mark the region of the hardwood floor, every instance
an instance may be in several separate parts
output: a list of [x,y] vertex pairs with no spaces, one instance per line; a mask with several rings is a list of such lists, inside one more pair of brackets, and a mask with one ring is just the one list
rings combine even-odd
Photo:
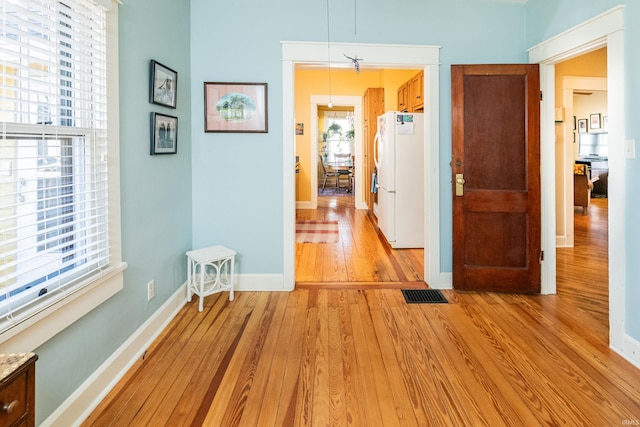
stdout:
[[574,215],[574,230],[575,240],[573,248],[557,248],[557,294],[577,308],[595,319],[599,324],[608,326],[609,311],[608,304],[608,199],[604,198],[593,198],[590,202],[587,215],[583,214],[582,209],[576,208]]
[[[205,298],[205,311],[197,312],[197,300],[185,306],[156,341],[87,419],[84,426],[291,426],[296,425],[413,426],[616,426],[640,421],[640,371],[610,349],[607,344],[608,329],[600,315],[606,308],[598,272],[606,261],[601,252],[586,249],[601,243],[604,232],[576,230],[576,249],[559,251],[559,268],[572,279],[558,284],[558,295],[533,296],[444,291],[449,304],[406,304],[398,289],[298,289],[292,292],[237,292],[233,303],[223,293]],[[586,218],[577,218],[576,225],[597,223],[607,208],[595,202]]]
[[425,288],[424,277],[424,249],[406,249],[392,250],[368,217],[365,210],[355,210],[353,196],[318,196],[318,209],[314,210],[297,209],[296,214],[298,220],[337,220],[339,224],[339,240],[336,244],[296,243],[296,288],[336,287],[341,289],[378,287],[385,288],[401,287],[406,288]]

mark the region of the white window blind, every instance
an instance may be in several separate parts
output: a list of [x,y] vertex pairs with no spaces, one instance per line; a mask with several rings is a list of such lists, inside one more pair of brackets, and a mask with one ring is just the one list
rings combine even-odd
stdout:
[[98,276],[110,261],[108,222],[107,153],[106,21],[104,9],[86,0],[5,0],[0,2],[0,222],[0,333],[71,294]]

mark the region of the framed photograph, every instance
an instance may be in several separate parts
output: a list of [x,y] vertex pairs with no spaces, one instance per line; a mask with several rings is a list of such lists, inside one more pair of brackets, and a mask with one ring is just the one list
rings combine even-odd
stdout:
[[165,154],[177,154],[178,118],[173,116],[152,112],[151,115],[151,140],[150,155]]
[[176,108],[177,88],[177,72],[165,66],[154,60],[150,60],[150,102],[156,104],[172,108]]
[[577,124],[578,132],[581,133],[587,133],[588,129],[587,120],[586,118],[584,119],[578,119]]
[[603,116],[602,119],[602,128],[604,132],[608,132],[608,116]]
[[595,114],[590,114],[590,129],[600,129],[601,127],[601,117],[600,113],[593,113]]
[[295,132],[296,135],[304,135],[304,123],[296,123]]
[[235,132],[268,133],[267,89],[267,83],[236,83],[204,82],[205,120],[205,132]]
[[577,124],[576,120],[576,116],[573,116],[573,129],[575,132]]

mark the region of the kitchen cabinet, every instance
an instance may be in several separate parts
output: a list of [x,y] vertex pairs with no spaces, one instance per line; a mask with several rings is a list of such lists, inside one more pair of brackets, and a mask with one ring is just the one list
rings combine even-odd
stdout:
[[19,353],[17,354],[0,354],[0,425],[11,427],[33,427],[35,424],[35,409],[34,405],[35,399],[35,363],[39,356],[32,353]]
[[415,112],[422,112],[424,108],[424,73],[425,72],[421,71],[413,77],[410,81],[410,91],[411,95],[410,100],[410,111]]
[[414,76],[398,88],[397,92],[398,96],[398,111],[407,112],[423,112],[424,106],[424,72],[421,71]]
[[398,111],[406,112],[410,111],[409,109],[410,87],[410,82],[406,82],[406,83],[399,87],[397,93],[398,91]]
[[373,206],[376,201],[377,193],[371,193],[372,183],[372,175],[375,171],[374,154],[374,140],[377,130],[377,118],[384,113],[384,88],[370,88],[365,91],[363,98],[363,142],[364,146],[363,173],[364,198],[367,205],[369,213],[373,218]]

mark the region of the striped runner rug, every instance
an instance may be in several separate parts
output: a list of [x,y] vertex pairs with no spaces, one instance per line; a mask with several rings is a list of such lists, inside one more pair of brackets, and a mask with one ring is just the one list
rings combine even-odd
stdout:
[[338,221],[306,220],[296,220],[296,243],[336,243],[338,240]]

